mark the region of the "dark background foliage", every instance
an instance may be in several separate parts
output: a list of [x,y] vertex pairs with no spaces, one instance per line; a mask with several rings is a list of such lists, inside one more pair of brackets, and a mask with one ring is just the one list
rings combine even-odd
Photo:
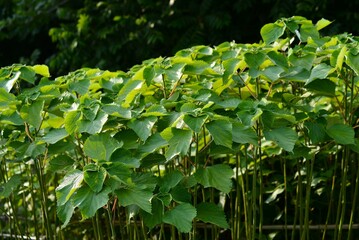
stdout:
[[281,17],[289,17],[295,15],[303,16],[314,21],[324,18],[334,22],[330,28],[331,34],[346,32],[358,35],[359,10],[359,1],[320,0],[200,0],[196,1],[188,0],[115,0],[96,1],[90,0],[72,1],[66,0],[1,0],[0,5],[0,66],[4,66],[19,62],[27,64],[45,63],[49,65],[53,74],[62,74],[83,67],[98,67],[111,70],[121,69],[126,70],[130,67],[152,57],[173,55],[177,50],[199,44],[210,45],[215,45],[225,41],[232,41],[244,43],[251,43],[260,41],[259,28],[265,24],[276,20]]

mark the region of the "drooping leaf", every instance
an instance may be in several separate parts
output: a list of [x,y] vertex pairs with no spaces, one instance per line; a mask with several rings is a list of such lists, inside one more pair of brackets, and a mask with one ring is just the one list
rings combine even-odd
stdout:
[[94,159],[99,160],[106,160],[106,161],[110,160],[110,158],[113,152],[118,148],[122,146],[122,143],[118,142],[116,139],[112,138],[110,134],[108,133],[100,133],[100,134],[89,136],[91,137],[87,138],[84,144],[84,151],[86,155]]
[[12,176],[11,177],[7,182],[0,184],[0,199],[4,197],[4,198],[8,198],[11,194],[12,193],[16,190],[21,183],[22,182],[20,174],[16,174]]
[[192,131],[189,130],[172,128],[171,131],[173,135],[169,141],[168,140],[169,146],[169,147],[165,154],[167,160],[169,160],[178,155],[179,155],[183,156],[187,154],[192,140]]
[[185,203],[180,205],[179,205],[167,212],[165,212],[165,214],[163,218],[163,222],[170,224],[174,226],[178,229],[179,232],[182,232],[187,233],[191,231],[192,226],[192,222],[193,220],[196,216],[197,215],[196,208],[191,205],[192,204]]
[[346,56],[347,56],[346,62],[355,73],[355,74],[359,76],[359,54],[353,55],[355,54],[352,54],[349,50]]
[[228,194],[231,190],[232,184],[231,178],[233,177],[233,171],[228,165],[222,164],[218,164],[216,165],[211,166],[204,168],[203,168],[198,169],[195,175],[196,180],[206,188],[209,187],[213,187],[223,192]]
[[335,96],[335,94],[336,84],[328,79],[319,79],[313,81],[308,84],[305,85],[305,89],[306,88],[310,91],[317,93],[321,95],[327,96],[331,96],[331,97]]
[[21,71],[20,78],[32,84],[36,83],[35,82],[36,73],[35,72],[31,67],[24,66],[20,68],[20,73]]
[[149,213],[151,213],[151,200],[154,194],[150,191],[145,189],[145,190],[138,189],[134,188],[127,188],[125,189],[119,189],[115,191],[116,196],[117,195],[119,203],[123,206],[136,205],[145,211]]
[[74,206],[79,208],[83,219],[85,219],[93,217],[98,209],[104,206],[108,203],[109,197],[108,195],[111,191],[109,187],[105,188],[100,192],[96,193],[91,190],[92,189],[86,186],[82,186],[81,188],[77,190],[73,197],[73,202]]
[[339,144],[345,144],[343,145],[351,144],[355,144],[355,137],[354,139],[355,133],[352,127],[349,126],[344,124],[335,124],[333,125],[332,125],[326,129],[327,134],[332,138]]
[[142,141],[146,141],[147,139],[151,134],[151,132],[152,128],[157,120],[157,117],[153,116],[152,116],[141,119],[136,119],[132,121],[128,124],[128,128],[129,127],[136,132],[136,134],[140,137]]
[[83,180],[83,172],[79,170],[75,169],[65,175],[61,183],[56,189],[57,205],[60,206],[65,204],[70,198],[73,194],[80,186]]
[[217,145],[221,145],[230,148],[232,148],[232,134],[233,128],[232,130],[232,125],[229,121],[225,120],[215,120],[206,124],[206,127],[210,133],[214,140],[214,141]]
[[264,131],[264,135],[267,140],[273,141],[278,144],[278,146],[289,152],[292,152],[298,137],[297,133],[292,129],[287,127],[280,127],[282,128],[278,128],[270,130]]
[[157,225],[162,223],[162,221],[164,213],[164,207],[161,201],[156,198],[154,198],[151,200],[152,208],[152,213],[149,213],[145,211],[142,214],[145,225],[151,229],[155,227]]
[[135,79],[137,80],[129,80],[121,89],[118,95],[118,97],[117,101],[119,102],[123,101],[122,107],[128,108],[129,107],[131,103],[140,92],[144,82],[144,80],[139,80]]
[[210,223],[226,229],[230,227],[226,219],[223,209],[213,203],[208,203],[204,202],[202,203],[201,203],[196,206],[197,212],[197,216],[196,218],[206,223]]
[[58,218],[60,219],[62,223],[63,223],[61,227],[64,228],[65,228],[71,219],[72,216],[74,212],[75,207],[73,205],[72,201],[67,201],[66,203],[62,205],[58,205],[56,210]]

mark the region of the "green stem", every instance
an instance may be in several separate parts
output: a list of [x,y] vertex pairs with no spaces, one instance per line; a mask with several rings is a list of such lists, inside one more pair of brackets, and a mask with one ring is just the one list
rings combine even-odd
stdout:
[[358,197],[359,187],[359,166],[357,166],[356,179],[355,184],[355,188],[354,195],[352,201],[352,207],[350,216],[349,227],[348,233],[347,240],[351,240],[350,239],[352,233],[354,220],[354,216],[356,209],[356,205]]
[[330,194],[328,207],[328,211],[325,223],[325,227],[323,231],[322,240],[323,240],[327,239],[325,238],[330,216],[332,207],[334,200],[335,183],[336,179],[336,172],[338,160],[337,154],[335,157],[334,164],[334,173],[332,179],[332,183],[331,190]]

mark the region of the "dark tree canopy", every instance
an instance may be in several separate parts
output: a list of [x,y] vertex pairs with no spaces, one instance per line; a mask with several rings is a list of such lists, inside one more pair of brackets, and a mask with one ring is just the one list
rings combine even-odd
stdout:
[[332,33],[347,32],[359,35],[359,29],[357,23],[359,19],[359,0],[353,0],[345,2],[337,0],[224,0],[221,1],[207,0],[192,1],[188,0],[109,0],[101,1],[85,0],[79,1],[59,0],[3,0],[0,4],[0,65],[3,66],[18,62],[29,64],[42,63],[48,64],[54,73],[60,74],[83,67],[98,67],[112,70],[119,69],[125,70],[131,66],[151,57],[168,56],[180,49],[200,44],[215,45],[225,41],[246,42],[260,42],[259,28],[266,23],[274,21],[281,17],[289,17],[295,15],[300,15],[315,21],[324,18],[334,21],[331,28]]

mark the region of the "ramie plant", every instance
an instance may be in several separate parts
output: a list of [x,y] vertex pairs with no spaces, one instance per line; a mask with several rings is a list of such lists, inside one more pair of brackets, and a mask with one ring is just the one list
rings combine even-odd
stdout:
[[215,239],[223,238],[232,239],[351,239],[358,230],[359,150],[358,136],[359,51],[358,38],[346,33],[334,36],[321,36],[319,31],[331,23],[324,19],[315,23],[302,17],[290,17],[266,25],[260,30],[264,42],[252,44],[239,44],[229,41],[215,47],[199,46],[181,50],[171,57],[151,59],[133,67],[127,72],[114,72],[83,68],[52,80],[47,65],[28,66],[16,65],[0,68],[0,173],[1,179],[0,192],[1,238],[26,239],[30,237],[53,239]]

